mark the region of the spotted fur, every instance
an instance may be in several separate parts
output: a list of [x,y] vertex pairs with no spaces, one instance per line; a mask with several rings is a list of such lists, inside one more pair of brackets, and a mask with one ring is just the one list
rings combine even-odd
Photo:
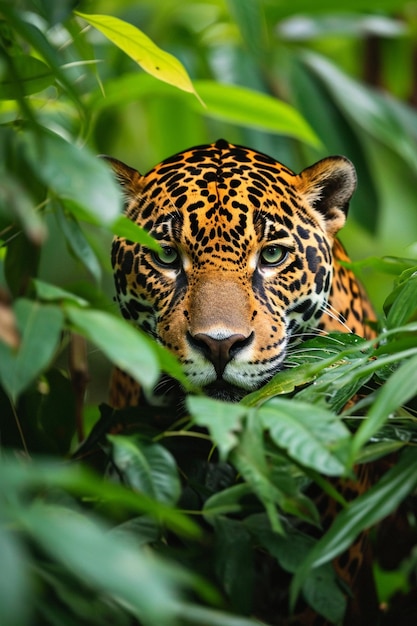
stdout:
[[[118,304],[125,318],[133,321],[178,357],[189,380],[214,397],[235,400],[260,387],[284,366],[289,346],[315,329],[351,331],[366,337],[370,332],[364,321],[372,315],[369,304],[352,272],[339,263],[348,259],[336,235],[345,222],[349,201],[356,185],[354,166],[344,157],[327,158],[297,174],[264,154],[220,140],[214,144],[196,147],[168,158],[144,176],[112,158],[111,162],[125,193],[128,217],[148,230],[163,248],[162,256],[122,238],[114,239],[112,256]],[[118,407],[137,402],[138,391],[132,379],[119,375],[113,382],[112,403]]]

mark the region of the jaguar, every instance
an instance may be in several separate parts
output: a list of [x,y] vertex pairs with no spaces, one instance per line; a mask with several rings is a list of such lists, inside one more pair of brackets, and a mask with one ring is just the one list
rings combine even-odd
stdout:
[[[363,289],[348,266],[349,258],[336,235],[345,223],[351,198],[357,182],[354,166],[346,157],[338,156],[326,157],[297,174],[265,154],[221,139],[212,144],[194,147],[167,158],[144,175],[116,159],[107,157],[124,194],[127,217],[147,230],[160,245],[157,250],[117,237],[113,240],[112,257],[117,301],[123,316],[144,330],[178,358],[189,381],[212,398],[236,401],[265,384],[279,371],[287,367],[292,348],[311,335],[339,330],[370,338],[375,334],[368,322],[374,318],[372,307]],[[359,588],[369,605],[362,565],[367,553],[366,536],[362,536],[335,566],[342,579]],[[115,409],[134,406],[143,401],[139,385],[124,372],[115,369],[111,383],[110,402]],[[174,402],[172,382],[158,384],[145,401],[153,405]],[[307,607],[299,616],[285,623],[310,625],[324,622]],[[355,482],[347,481],[340,487],[350,495],[366,487],[367,477]],[[345,624],[371,623],[358,617],[356,605],[351,604]],[[330,519],[335,516],[334,501],[319,503],[323,518]]]
[[[345,222],[351,197],[357,184],[354,165],[344,156],[327,157],[297,174],[265,154],[219,140],[211,145],[197,146],[166,159],[144,176],[116,159],[108,158],[124,191],[127,216],[151,234],[161,244],[158,252],[116,236],[113,243],[112,256],[117,300],[123,317],[135,323],[178,357],[190,382],[215,398],[235,401],[266,383],[275,373],[284,367],[290,347],[313,332],[339,330],[367,337],[373,334],[367,321],[373,317],[372,308],[361,286],[346,265],[349,259],[336,235]],[[140,390],[134,380],[121,372],[116,372],[111,387],[111,404],[118,408],[138,403]],[[163,387],[159,386],[162,398],[168,399]],[[152,402],[159,401],[155,391]]]

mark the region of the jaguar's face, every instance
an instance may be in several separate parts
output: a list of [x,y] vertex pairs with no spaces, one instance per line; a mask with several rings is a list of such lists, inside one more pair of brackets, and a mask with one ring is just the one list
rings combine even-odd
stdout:
[[113,262],[118,300],[123,316],[132,320],[175,354],[181,362],[190,381],[215,397],[237,399],[259,387],[281,368],[291,341],[319,324],[332,284],[332,246],[334,235],[344,222],[347,205],[355,184],[354,170],[349,161],[340,157],[326,159],[297,175],[265,155],[220,141],[215,144],[192,149],[166,160],[144,176],[116,161],[112,162],[128,198],[128,216],[149,231],[160,243],[160,253],[116,237],[113,246]]

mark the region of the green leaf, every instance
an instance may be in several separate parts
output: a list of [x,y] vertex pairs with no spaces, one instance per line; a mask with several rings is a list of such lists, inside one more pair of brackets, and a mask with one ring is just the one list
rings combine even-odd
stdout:
[[266,401],[278,395],[290,393],[294,391],[296,387],[301,386],[314,380],[317,376],[320,369],[325,366],[322,362],[318,368],[316,364],[304,364],[279,372],[266,384],[258,390],[249,394],[243,398],[242,403],[247,406],[257,406],[262,404]]
[[273,97],[241,86],[219,83],[209,80],[195,81],[195,86],[208,108],[202,112],[206,115],[224,120],[232,123],[295,137],[307,143],[317,147],[320,143],[314,132],[297,110],[288,104]]
[[183,65],[172,55],[163,51],[146,35],[134,26],[115,17],[103,15],[88,15],[75,10],[75,14],[82,18],[102,33],[113,43],[141,66],[143,70],[162,81],[166,82],[183,90],[197,95],[190,79]]
[[46,282],[39,279],[33,279],[32,284],[34,288],[38,299],[45,301],[56,301],[60,302],[65,301],[75,304],[81,307],[88,306],[88,301],[66,290]]
[[258,409],[258,417],[265,428],[269,429],[270,436],[277,446],[288,451],[289,455],[297,462],[327,475],[341,475],[346,468],[340,459],[340,451],[346,443],[349,437],[349,433],[339,417],[328,411],[319,407],[298,401],[275,398]]
[[404,499],[417,485],[417,472],[415,471],[417,456],[415,449],[411,448],[405,452],[395,466],[386,473],[380,481],[349,504],[336,518],[330,529],[316,544],[308,554],[305,560],[293,579],[291,589],[291,601],[293,607],[297,596],[310,570],[330,561],[349,548],[359,534],[369,528],[394,511]]
[[[320,395],[315,390],[319,384],[323,389],[322,393],[327,395],[332,390],[341,394],[345,393],[344,387],[345,381],[343,375],[339,376],[337,372],[342,372],[342,366],[346,365],[345,369],[351,368],[356,372],[358,365],[358,360],[366,360],[363,354],[370,344],[363,339],[352,334],[334,332],[324,336],[317,337],[306,341],[291,350],[290,361],[295,366],[279,372],[265,385],[260,389],[245,396],[241,403],[250,406],[259,406],[267,400],[278,395],[291,393],[299,387],[305,387],[305,391],[298,392],[298,396],[312,394],[308,401],[320,400]],[[306,384],[315,381],[315,386],[306,386]],[[336,385],[334,379],[340,376],[340,380]],[[361,379],[360,374],[353,378]],[[326,385],[331,389],[325,389]],[[327,382],[329,378],[332,382]],[[345,401],[340,406],[344,406]],[[337,368],[333,367],[337,364]]]
[[360,360],[357,355],[350,359],[346,358],[334,367],[330,368],[315,379],[314,385],[308,386],[296,393],[295,397],[300,401],[331,409],[334,413],[339,413],[354,395],[372,376],[372,372],[368,371],[362,373],[361,366],[366,366],[369,362],[369,356],[363,356]]
[[415,267],[403,273],[408,275],[408,279],[400,283],[384,304],[384,310],[388,309],[387,320],[387,327],[391,329],[405,324],[413,320],[417,314],[417,272]]
[[100,504],[115,507],[120,511],[130,511],[151,516],[162,524],[183,536],[197,538],[201,537],[201,529],[190,519],[176,509],[156,501],[145,494],[131,491],[123,486],[107,481],[103,481],[102,477],[96,476],[81,465],[66,465],[61,462],[36,461],[26,465],[3,454],[0,460],[0,474],[3,478],[0,482],[0,496],[4,494],[6,499],[21,497],[26,499],[27,494],[35,490],[56,489],[63,490],[91,500],[98,500]]
[[124,215],[120,215],[112,226],[112,230],[115,235],[122,237],[132,242],[139,243],[155,251],[160,251],[160,244],[140,226]]
[[148,390],[156,384],[159,373],[159,365],[157,356],[150,346],[149,338],[144,336],[139,330],[131,326],[124,320],[102,311],[89,309],[82,309],[66,304],[65,311],[74,330],[94,343],[117,366],[128,373]]
[[112,445],[112,452],[113,460],[120,474],[123,478],[123,482],[129,485],[133,490],[144,493],[158,501],[170,504],[175,504],[179,498],[181,489],[176,462],[168,450],[160,445],[144,441],[140,437],[110,436],[108,438]]
[[410,399],[415,396],[417,387],[417,357],[416,355],[403,363],[385,383],[379,390],[375,401],[369,411],[366,419],[362,423],[355,435],[352,444],[352,454],[359,452],[360,448],[381,428],[390,414],[402,404],[404,404]]
[[195,392],[195,388],[185,375],[181,366],[181,365],[174,355],[165,347],[155,342],[147,336],[145,336],[149,346],[151,346],[154,353],[157,356],[160,369],[181,383],[182,387],[189,392]]
[[35,379],[49,364],[59,344],[61,331],[63,324],[63,313],[58,307],[51,305],[44,305],[24,299],[18,299],[14,308],[18,327],[21,334],[21,342],[16,353],[7,345],[0,342],[0,380],[6,391],[14,402],[23,390],[27,388]]
[[29,535],[55,560],[61,563],[82,581],[99,591],[108,595],[113,601],[126,603],[137,617],[146,624],[164,623],[168,625],[174,622],[177,595],[182,584],[180,567],[172,568],[166,565],[154,555],[147,554],[125,538],[112,537],[111,542],[105,528],[86,517],[68,509],[37,504],[30,508],[20,509],[19,522]]
[[280,504],[285,511],[286,498],[280,489],[273,483],[271,475],[270,467],[266,459],[264,446],[262,425],[256,412],[252,411],[247,416],[247,420],[246,427],[243,431],[240,437],[239,444],[232,453],[232,461],[237,470],[248,484],[253,492],[259,499],[262,503],[268,516],[271,526],[275,532],[285,533],[277,511],[276,505]]
[[[20,139],[25,149],[27,159],[31,167],[54,195],[58,196],[65,204],[66,208],[73,212],[76,216],[98,225],[109,225],[115,221],[122,209],[121,193],[108,168],[104,162],[91,154],[86,148],[80,149],[51,132],[44,132],[40,135],[28,130]],[[38,163],[42,163],[41,169]]]
[[47,65],[38,59],[28,55],[10,56],[9,59],[11,65],[0,80],[0,100],[18,99],[22,92],[25,95],[33,94],[41,91],[53,83],[54,79],[51,71]]
[[204,516],[208,523],[212,523],[214,518],[219,515],[223,515],[237,513],[243,510],[243,505],[241,501],[245,496],[249,496],[251,492],[248,484],[240,483],[217,492],[206,500],[203,511]]
[[330,624],[342,624],[347,606],[347,600],[336,578],[334,569],[331,564],[324,564],[310,572],[305,581],[302,589],[303,595],[308,604],[318,613],[327,619]]
[[28,563],[28,557],[24,549],[22,544],[18,539],[18,535],[6,528],[0,527],[0,551],[2,562],[2,573],[0,576],[0,623],[4,626],[25,626],[30,624],[31,620],[30,610],[32,599],[32,591],[30,587],[30,581]]
[[55,215],[56,215],[58,224],[63,234],[72,253],[90,273],[96,282],[99,283],[102,275],[101,267],[97,258],[87,238],[81,228],[80,225],[73,215],[64,212],[63,207],[57,202],[58,206]]
[[219,448],[220,459],[226,459],[229,453],[238,443],[237,433],[241,431],[242,425],[241,423],[242,419],[248,411],[246,407],[237,404],[227,403],[205,397],[189,396],[186,401],[193,418],[195,424],[208,428],[214,444]]

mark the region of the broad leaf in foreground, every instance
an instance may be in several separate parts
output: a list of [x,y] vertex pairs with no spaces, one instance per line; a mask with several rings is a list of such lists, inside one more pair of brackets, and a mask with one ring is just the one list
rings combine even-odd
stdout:
[[116,17],[104,15],[93,15],[75,12],[79,16],[105,35],[113,43],[127,54],[147,72],[158,79],[173,85],[183,90],[197,95],[190,79],[183,65],[172,55],[162,50],[146,35],[134,26]]
[[49,364],[59,344],[64,319],[62,312],[59,307],[52,305],[43,305],[23,298],[16,301],[14,309],[19,330],[21,334],[21,341],[16,351],[4,343],[0,341],[0,380],[6,391],[15,402],[21,392],[26,389]]

